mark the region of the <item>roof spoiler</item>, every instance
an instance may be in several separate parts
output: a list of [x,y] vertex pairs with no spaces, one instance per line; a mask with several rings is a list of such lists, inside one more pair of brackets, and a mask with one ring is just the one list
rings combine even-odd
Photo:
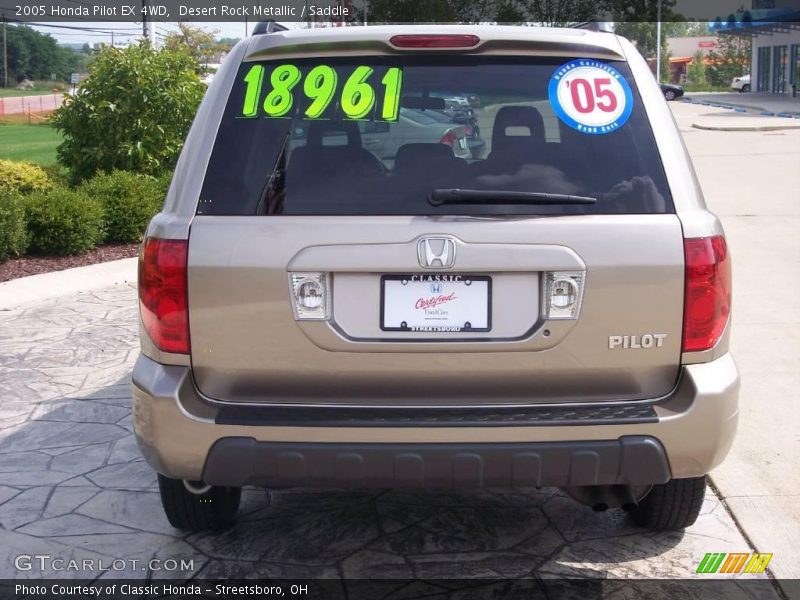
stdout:
[[284,26],[279,24],[273,20],[264,20],[266,21],[261,21],[256,24],[253,30],[252,35],[260,35],[273,33],[288,30],[288,28]]
[[615,23],[610,21],[589,21],[575,24],[573,28],[597,32],[615,33]]

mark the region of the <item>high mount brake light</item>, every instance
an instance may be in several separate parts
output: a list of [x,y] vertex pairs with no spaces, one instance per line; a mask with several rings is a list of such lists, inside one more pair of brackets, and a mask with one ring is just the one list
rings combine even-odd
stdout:
[[687,352],[705,351],[713,347],[720,339],[728,322],[731,306],[731,261],[725,240],[721,235],[712,237],[688,239],[684,240],[685,258],[685,279],[684,322],[682,351]]
[[149,238],[145,241],[139,261],[139,288],[140,314],[146,331],[156,347],[165,352],[186,354],[190,352],[188,309],[187,271],[188,242],[184,240],[165,240]]
[[452,34],[441,34],[437,35],[396,35],[390,38],[390,43],[394,46],[399,48],[422,49],[433,49],[472,48],[476,46],[480,43],[480,38],[474,35]]

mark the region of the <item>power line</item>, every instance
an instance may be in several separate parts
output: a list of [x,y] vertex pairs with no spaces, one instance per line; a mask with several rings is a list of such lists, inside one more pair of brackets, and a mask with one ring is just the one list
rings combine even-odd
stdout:
[[[138,36],[138,33],[132,33],[121,31],[111,30],[107,32],[82,30],[82,32],[58,32],[57,35],[62,36],[96,36],[107,37],[112,34],[122,36]],[[12,26],[8,31],[15,34],[19,32],[17,27]],[[45,35],[50,35],[49,32],[36,32]]]
[[[106,38],[112,35],[119,36],[126,36],[135,37],[139,34],[125,33],[116,32],[106,33],[75,33],[59,32],[58,35],[61,36],[88,37],[101,37]],[[8,31],[13,32],[14,30],[13,28]]]
[[[138,31],[138,29],[128,28],[123,28],[110,30],[100,29],[89,27],[80,27],[76,26],[60,25],[49,23],[27,22],[23,22],[9,18],[9,22],[19,23],[23,25],[41,27],[72,30],[107,34],[116,33],[123,34],[127,31]],[[134,35],[136,34],[130,33],[129,35]]]

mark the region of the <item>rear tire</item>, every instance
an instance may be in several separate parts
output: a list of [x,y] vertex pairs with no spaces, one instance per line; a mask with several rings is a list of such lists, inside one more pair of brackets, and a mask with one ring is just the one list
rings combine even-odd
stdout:
[[674,479],[665,484],[654,485],[652,489],[638,504],[630,513],[633,520],[639,526],[654,530],[681,530],[694,524],[701,510],[704,498],[706,486],[706,476],[694,478],[680,479]]
[[235,517],[240,504],[241,488],[233,488],[217,486],[211,486],[204,494],[195,494],[188,491],[182,480],[169,478],[158,473],[158,483],[162,504],[168,520],[172,526],[178,529],[198,531],[203,530],[219,531],[232,525],[235,521]]
[[671,101],[675,99],[676,96],[674,91],[668,90],[664,94],[667,101]]

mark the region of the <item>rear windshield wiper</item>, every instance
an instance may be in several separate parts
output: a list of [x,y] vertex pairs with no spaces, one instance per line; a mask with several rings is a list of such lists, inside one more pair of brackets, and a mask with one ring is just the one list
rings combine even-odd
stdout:
[[593,204],[597,202],[596,198],[583,196],[559,194],[555,193],[481,190],[450,188],[452,189],[436,189],[431,192],[428,199],[429,203],[434,206],[441,206],[447,204],[479,204],[502,203],[539,205],[558,204]]

